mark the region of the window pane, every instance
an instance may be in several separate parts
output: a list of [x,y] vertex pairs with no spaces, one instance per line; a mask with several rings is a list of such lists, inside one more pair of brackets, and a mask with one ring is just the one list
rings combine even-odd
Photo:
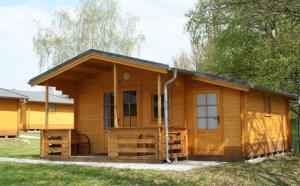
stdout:
[[129,104],[123,104],[123,112],[124,116],[129,116]]
[[104,116],[105,118],[109,117],[110,112],[109,107],[110,106],[104,106]]
[[207,107],[208,109],[208,117],[217,117],[217,106],[209,106]]
[[130,94],[129,91],[124,91],[123,94],[123,103],[129,103],[129,98]]
[[197,116],[200,117],[206,117],[206,106],[198,106],[197,109]]
[[137,105],[135,104],[130,104],[130,116],[137,116]]
[[109,104],[110,102],[109,98],[110,98],[108,93],[104,93],[104,102],[105,104]]
[[217,103],[217,98],[216,94],[212,93],[208,94],[207,95],[207,101],[208,103],[206,104],[211,105],[216,105]]
[[109,117],[114,117],[114,108],[111,104],[109,107],[110,111]]
[[206,105],[206,98],[205,94],[198,94],[197,97],[197,105]]
[[208,129],[216,129],[217,127],[217,121],[218,123],[217,118],[208,118]]
[[136,91],[131,91],[130,94],[130,102],[132,103],[136,103]]
[[[154,118],[158,118],[158,97],[157,95],[153,95],[153,100],[152,98],[153,104],[153,116]],[[161,98],[161,105],[162,115],[162,119],[164,119],[164,96],[162,93]]]
[[114,118],[110,118],[110,126],[108,127],[113,128],[114,126]]
[[112,105],[114,105],[114,94],[113,93],[109,93],[109,103]]
[[199,118],[197,121],[198,128],[201,129],[206,129],[206,118]]

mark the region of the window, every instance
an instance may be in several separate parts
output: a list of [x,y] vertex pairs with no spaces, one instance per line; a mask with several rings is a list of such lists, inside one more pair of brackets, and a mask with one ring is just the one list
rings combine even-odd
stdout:
[[49,111],[50,112],[56,112],[56,105],[54,104],[50,104]]
[[113,128],[114,126],[114,96],[112,92],[107,92],[105,93],[104,94],[104,127],[105,129],[109,128]]
[[270,115],[271,113],[271,100],[270,96],[265,94],[264,97],[264,111],[266,115]]
[[[158,119],[158,95],[153,95],[152,98],[152,103],[153,107],[152,114],[153,119],[156,120]],[[161,108],[162,118],[164,121],[164,96],[162,93],[161,98]],[[169,120],[170,118],[170,113],[169,109],[168,109],[169,113]],[[168,103],[168,108],[169,108],[169,101]]]
[[219,119],[217,109],[217,94],[213,93],[200,93],[202,94],[198,94],[196,98],[196,102],[197,124],[198,129],[216,129],[218,126],[218,121]]

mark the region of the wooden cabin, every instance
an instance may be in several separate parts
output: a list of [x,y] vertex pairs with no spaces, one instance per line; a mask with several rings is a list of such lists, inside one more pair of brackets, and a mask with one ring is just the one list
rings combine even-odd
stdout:
[[[252,86],[247,83],[206,73],[195,72],[178,69],[173,70],[167,65],[151,61],[95,50],[89,50],[29,80],[32,86],[39,85],[46,87],[45,120],[45,129],[41,131],[41,158],[68,159],[83,157],[100,161],[105,159],[96,159],[96,157],[104,157],[109,160],[140,161],[164,161],[167,155],[172,159],[181,158],[202,159],[239,160],[289,150],[291,135],[289,101],[297,97],[287,93],[279,92]],[[48,96],[47,91],[49,86],[57,88],[70,97],[74,99],[74,129],[49,129]],[[167,109],[164,105],[164,85],[177,72],[176,80],[168,86]],[[165,113],[166,108],[168,115],[168,143],[166,142]]]
[[22,95],[17,94],[8,90],[0,88],[0,137],[14,137],[18,135],[19,135],[20,112],[20,106],[22,101],[26,99],[26,97]]
[[[13,89],[9,91],[26,97],[26,99],[21,103],[20,108],[20,119],[19,128],[22,130],[35,130],[44,129],[45,125],[45,92],[17,90]],[[74,111],[73,104],[73,100],[60,96],[55,95],[53,94],[49,94],[49,101],[48,99],[49,107],[49,128],[58,129],[74,129],[74,120],[73,122],[74,117],[73,115]]]
[[[6,137],[9,136],[13,137],[19,135],[19,130],[31,130],[44,129],[45,125],[45,93],[41,92],[31,91],[27,91],[11,89],[6,89],[0,88],[0,136]],[[74,129],[74,116],[73,101],[69,99],[60,96],[49,94],[49,128],[60,129]]]

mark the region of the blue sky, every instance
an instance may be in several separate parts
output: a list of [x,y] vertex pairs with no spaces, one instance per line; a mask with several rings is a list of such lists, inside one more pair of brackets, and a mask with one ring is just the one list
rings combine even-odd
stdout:
[[[78,5],[78,0],[22,0],[0,0],[0,53],[1,57],[0,80],[0,87],[5,88],[11,88],[29,90],[33,89],[27,83],[29,79],[40,73],[38,69],[38,60],[33,50],[32,43],[32,39],[36,32],[37,27],[34,20],[38,20],[43,24],[47,24],[51,21],[53,13],[57,8],[72,9]],[[190,46],[188,36],[183,30],[186,19],[184,15],[189,9],[193,7],[197,0],[120,0],[121,8],[122,12],[128,12],[132,15],[139,17],[138,29],[142,31],[146,37],[146,41],[143,45],[139,57],[145,59],[152,60],[168,64],[172,64],[172,58],[183,50],[190,51]],[[33,88],[39,90],[41,88]]]

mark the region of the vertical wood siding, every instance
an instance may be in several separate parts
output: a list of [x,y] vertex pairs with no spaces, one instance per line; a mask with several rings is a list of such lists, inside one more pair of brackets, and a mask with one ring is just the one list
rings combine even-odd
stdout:
[[0,99],[0,136],[15,136],[19,134],[18,127],[19,129],[19,110],[18,112],[19,106],[19,100],[7,99]]
[[251,91],[248,96],[248,106],[247,123],[249,140],[245,154],[249,156],[255,156],[273,152],[282,151],[287,149],[287,120],[286,99],[282,97],[274,95],[271,95],[271,115],[269,116],[265,115],[264,110],[264,104],[263,93],[256,91]]

